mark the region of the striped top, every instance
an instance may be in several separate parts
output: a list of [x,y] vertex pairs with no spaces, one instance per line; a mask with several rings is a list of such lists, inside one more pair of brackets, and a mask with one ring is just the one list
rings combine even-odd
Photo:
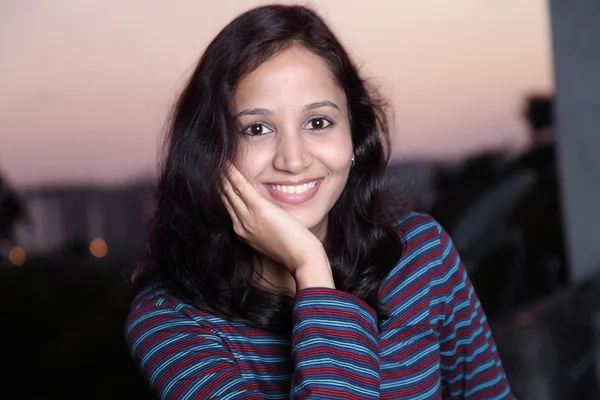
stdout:
[[126,338],[131,354],[154,391],[163,399],[407,399],[513,399],[511,392],[483,311],[450,239],[437,222],[425,215],[410,213],[396,224],[406,244],[403,255],[382,285],[379,296],[390,312],[390,317],[379,322],[375,311],[358,298],[339,290],[324,288],[305,288],[296,294],[293,317],[293,330],[291,340],[238,323],[232,323],[184,303],[156,285],[137,295],[126,323]]

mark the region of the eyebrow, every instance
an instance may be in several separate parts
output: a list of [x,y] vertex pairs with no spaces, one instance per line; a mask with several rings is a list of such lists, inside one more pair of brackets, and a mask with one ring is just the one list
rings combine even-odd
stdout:
[[326,101],[317,102],[309,104],[303,108],[304,112],[316,109],[318,108],[329,107],[339,110],[339,108],[337,105],[330,101],[324,100]]
[[[274,112],[268,109],[260,108],[256,108],[254,109],[250,109],[244,110],[239,113],[234,117],[235,119],[239,118],[243,116],[253,115],[266,116],[273,116]],[[339,110],[339,107],[334,103],[330,101],[324,100],[326,101],[317,102],[306,105],[303,109],[303,112],[305,112],[320,108],[326,107],[330,107]]]
[[258,108],[256,109],[250,109],[244,110],[239,113],[234,117],[235,119],[239,118],[243,116],[250,115],[270,116],[274,115],[273,111],[266,109],[262,108]]

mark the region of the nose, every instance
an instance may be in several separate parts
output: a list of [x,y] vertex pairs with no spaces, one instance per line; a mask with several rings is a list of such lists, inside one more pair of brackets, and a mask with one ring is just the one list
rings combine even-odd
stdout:
[[310,147],[307,144],[302,132],[298,131],[289,131],[285,132],[281,132],[278,136],[277,150],[273,161],[274,167],[279,170],[288,172],[291,174],[298,174],[311,165],[313,159]]

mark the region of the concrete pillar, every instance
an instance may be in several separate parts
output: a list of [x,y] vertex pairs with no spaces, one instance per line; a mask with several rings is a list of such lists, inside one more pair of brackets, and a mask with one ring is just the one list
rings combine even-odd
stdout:
[[556,95],[556,116],[558,140],[558,163],[561,174],[562,198],[565,220],[566,243],[568,247],[571,268],[570,272],[574,282],[580,282],[600,272],[600,0],[549,0],[552,31]]

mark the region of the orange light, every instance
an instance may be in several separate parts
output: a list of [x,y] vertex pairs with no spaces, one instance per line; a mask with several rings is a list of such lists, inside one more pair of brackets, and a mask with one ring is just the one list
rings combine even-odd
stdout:
[[108,250],[107,244],[104,240],[100,238],[95,238],[97,239],[92,240],[89,247],[90,251],[90,252],[93,256],[98,258],[102,258],[106,257]]
[[9,257],[10,262],[17,266],[21,266],[25,264],[26,258],[26,254],[22,247],[18,246],[14,246],[9,252],[8,259]]

